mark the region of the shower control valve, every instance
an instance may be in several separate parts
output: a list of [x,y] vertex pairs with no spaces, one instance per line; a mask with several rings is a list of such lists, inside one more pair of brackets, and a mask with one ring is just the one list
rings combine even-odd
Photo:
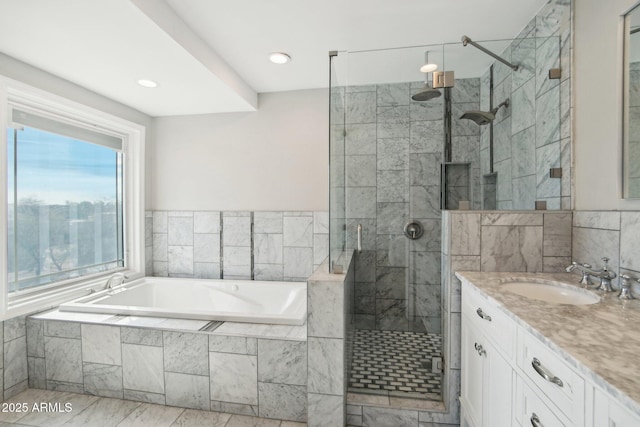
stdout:
[[423,228],[422,224],[418,221],[414,220],[409,220],[404,226],[404,233],[406,237],[412,240],[419,239],[423,234]]

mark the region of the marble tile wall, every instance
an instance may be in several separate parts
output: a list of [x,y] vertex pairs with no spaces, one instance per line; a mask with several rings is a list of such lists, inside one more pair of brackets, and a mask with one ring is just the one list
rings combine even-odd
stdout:
[[470,78],[468,79],[456,79],[455,85],[451,90],[452,118],[452,140],[451,161],[457,163],[469,163],[468,166],[457,165],[449,168],[453,176],[447,176],[447,209],[458,209],[458,201],[463,200],[470,201],[470,209],[482,209],[482,204],[480,182],[481,175],[480,164],[480,126],[469,120],[459,118],[465,111],[480,110],[480,89],[481,83],[480,78]]
[[[485,209],[534,209],[535,200],[546,200],[548,209],[571,209],[571,107],[570,81],[571,45],[570,28],[571,0],[550,0],[519,34],[501,56],[520,67],[516,72],[498,62],[494,62],[494,107],[509,97],[511,106],[499,109],[494,122],[494,170],[497,174],[497,184],[494,188],[491,181],[485,183],[487,196],[493,196],[495,190],[496,204],[484,206]],[[483,179],[490,173],[489,152],[489,126],[482,126],[481,131],[481,143],[482,173]],[[489,70],[481,77],[481,109],[489,111]],[[562,68],[561,79],[548,79],[549,68]],[[563,178],[549,178],[549,168],[563,168]]]
[[328,274],[328,268],[318,268],[307,282],[308,311],[307,316],[307,357],[308,380],[307,387],[308,417],[307,424],[311,427],[329,427],[345,425],[346,415],[345,411],[349,353],[347,349],[349,332],[353,327],[353,308],[350,303],[353,297],[355,274],[355,266],[353,256],[347,255],[345,264],[348,270],[343,274]]
[[[440,331],[440,166],[443,159],[444,124],[443,96],[424,103],[413,101],[410,95],[424,86],[421,82],[346,87],[345,125],[347,249],[356,248],[356,224],[363,225],[362,252],[356,254],[355,314],[357,327],[362,329]],[[473,176],[471,180],[479,187],[479,155],[478,144],[479,132],[453,115],[454,161],[471,161]],[[458,79],[452,93],[452,100],[456,109],[479,108],[479,79]],[[426,233],[419,239],[413,242],[403,235],[404,222],[413,218],[423,224]]]
[[[4,333],[10,342],[20,339],[16,335],[22,332],[25,360],[21,369],[11,367],[12,375],[4,377],[5,384],[10,384],[9,393],[13,393],[19,384],[26,388],[26,374],[28,365],[28,383],[31,388],[66,391],[187,408],[200,409],[304,422],[307,416],[307,343],[303,341],[216,335],[204,333],[92,324],[28,318],[25,330],[23,317],[20,331],[19,322],[5,321]],[[5,359],[14,364],[22,363],[20,358],[7,353],[14,345],[5,343]],[[17,378],[23,370],[23,377]]]
[[[353,132],[347,135],[345,131],[345,110],[346,92],[344,86],[332,86],[330,93],[330,114],[329,133],[330,139],[329,143],[330,157],[329,168],[330,214],[331,221],[330,232],[330,262],[336,261],[345,250],[346,234],[346,212],[345,189],[345,138],[357,135]],[[332,84],[338,84],[336,76],[332,74]]]
[[442,265],[443,279],[442,283],[443,339],[443,352],[446,372],[443,383],[443,396],[448,396],[452,405],[458,405],[456,397],[459,393],[460,381],[460,327],[461,317],[460,282],[454,275],[455,271],[497,271],[560,272],[570,263],[572,251],[571,223],[573,214],[568,211],[545,212],[541,211],[520,212],[506,211],[502,212],[444,211],[443,215],[442,246]]
[[153,276],[153,212],[147,210],[145,213],[145,276]]
[[[618,276],[612,283],[616,289],[619,283],[619,275],[625,273],[633,277],[640,278],[640,255],[638,251],[638,238],[640,238],[640,212],[634,211],[575,211],[573,218],[573,247],[572,260],[577,262],[590,264],[596,268],[601,268],[603,264],[602,257],[610,258],[609,269],[615,272]],[[633,287],[634,295],[640,299],[640,284],[636,282]]]
[[146,251],[152,254],[151,268],[154,276],[298,281],[305,280],[328,255],[328,212],[280,212],[158,211],[154,211],[151,218],[147,218],[147,231],[152,230],[151,238],[147,233],[147,240],[152,242],[152,249]]

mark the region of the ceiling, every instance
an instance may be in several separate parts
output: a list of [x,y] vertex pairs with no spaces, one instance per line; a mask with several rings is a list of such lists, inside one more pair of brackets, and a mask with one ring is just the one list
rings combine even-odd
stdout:
[[[419,71],[426,49],[441,68],[454,69],[457,77],[479,76],[492,60],[471,47],[463,48],[459,40],[464,33],[476,41],[512,39],[530,20],[547,0],[348,0],[75,0],[0,0],[0,52],[42,69],[153,116],[181,115],[256,110],[258,93],[328,87],[328,51],[335,50],[350,52],[340,54],[344,63],[348,62],[341,77],[343,84],[377,83],[424,79]],[[275,51],[287,52],[293,59],[288,65],[276,65],[268,62],[268,54]],[[160,86],[154,89],[140,87],[136,82],[140,77],[155,80]],[[486,42],[485,46],[498,52],[507,44],[503,42]],[[413,45],[408,49],[390,49]]]

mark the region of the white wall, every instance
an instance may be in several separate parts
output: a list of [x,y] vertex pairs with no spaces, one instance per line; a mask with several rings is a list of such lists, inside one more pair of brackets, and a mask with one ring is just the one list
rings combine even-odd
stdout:
[[574,110],[575,197],[575,208],[581,210],[591,209],[602,210],[623,210],[640,209],[640,200],[621,200],[622,170],[621,166],[622,138],[622,52],[621,46],[622,28],[622,17],[638,0],[574,0],[575,31],[574,36]]
[[[153,138],[151,126],[152,122],[151,117],[139,111],[70,82],[40,69],[27,64],[7,55],[0,53],[0,74],[12,79],[90,107],[130,121],[146,127],[146,145],[147,151],[146,162],[149,163],[149,147]],[[152,179],[150,170],[146,167],[146,181],[148,182]],[[148,209],[151,199],[147,190],[145,200]]]
[[154,180],[146,185],[151,194],[153,210],[328,210],[328,89],[307,90],[259,94],[258,112],[198,115],[194,116],[162,117],[154,120],[154,143],[151,147],[151,167]]

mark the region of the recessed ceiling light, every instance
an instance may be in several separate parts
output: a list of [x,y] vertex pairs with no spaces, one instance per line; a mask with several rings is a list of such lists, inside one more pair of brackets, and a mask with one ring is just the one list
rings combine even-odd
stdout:
[[280,52],[274,52],[269,55],[269,57],[270,61],[276,64],[285,64],[291,61],[291,57],[288,54]]
[[137,80],[137,82],[139,85],[147,88],[156,88],[158,85],[158,83],[152,80],[148,79],[141,79]]

